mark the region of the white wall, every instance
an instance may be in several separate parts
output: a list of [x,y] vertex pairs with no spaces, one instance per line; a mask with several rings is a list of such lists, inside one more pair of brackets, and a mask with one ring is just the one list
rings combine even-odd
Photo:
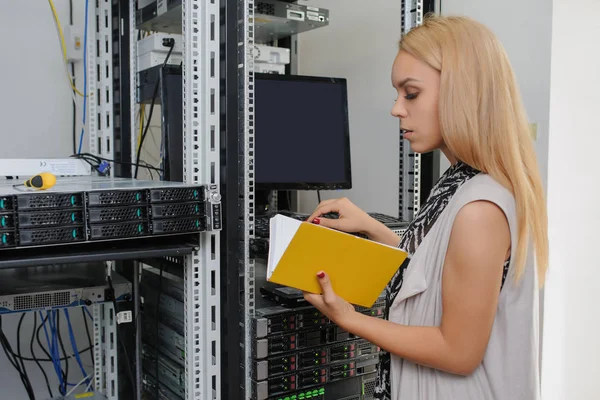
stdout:
[[[552,5],[551,0],[505,0],[501,1],[491,0],[443,0],[441,6],[441,14],[446,15],[463,15],[471,17],[488,26],[499,38],[506,50],[516,74],[530,123],[538,123],[536,146],[537,155],[544,184],[546,183],[547,169],[550,78],[550,59],[552,15]],[[448,165],[447,160],[441,166],[442,170],[446,169]]]
[[[304,75],[334,76],[346,78],[348,82],[353,189],[346,191],[322,193],[322,199],[346,196],[366,211],[383,212],[394,216],[398,216],[399,122],[389,114],[397,95],[391,84],[391,67],[397,51],[397,43],[400,37],[400,1],[380,1],[367,3],[356,0],[326,0],[318,2],[311,1],[306,4],[330,9],[330,26],[298,35],[298,73]],[[317,197],[315,192],[300,193],[300,211],[311,212],[317,204]],[[327,151],[319,148],[315,151]],[[345,46],[350,50],[344,51]]]
[[[0,158],[67,157],[72,154],[72,99],[71,92],[63,65],[60,43],[48,1],[7,1],[2,4],[0,15],[0,52],[3,56],[0,65],[0,80],[2,87],[0,94],[0,138],[2,142],[0,149]],[[68,0],[54,0],[62,26],[69,25]],[[74,23],[83,28],[84,1],[74,1]],[[83,94],[83,70],[80,62],[76,69],[77,86]],[[81,121],[81,97],[79,96],[77,135],[79,136]]]
[[600,398],[600,314],[597,294],[600,281],[600,263],[598,256],[600,209],[597,204],[600,193],[600,180],[598,176],[598,150],[600,146],[600,126],[597,121],[600,108],[600,54],[598,42],[600,35],[600,3],[596,0],[554,0],[552,43],[548,184],[550,241],[550,271],[546,291],[546,315],[544,329],[543,400],[584,400]]

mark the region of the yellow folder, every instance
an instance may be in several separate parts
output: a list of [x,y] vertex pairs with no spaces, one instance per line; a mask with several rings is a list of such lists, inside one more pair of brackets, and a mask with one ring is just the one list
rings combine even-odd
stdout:
[[324,271],[329,275],[334,291],[348,302],[360,306],[371,307],[384,290],[386,286],[408,255],[405,251],[386,245],[339,231],[276,214],[270,221],[270,242],[267,269],[267,281],[313,293],[322,293],[316,274],[320,271]]

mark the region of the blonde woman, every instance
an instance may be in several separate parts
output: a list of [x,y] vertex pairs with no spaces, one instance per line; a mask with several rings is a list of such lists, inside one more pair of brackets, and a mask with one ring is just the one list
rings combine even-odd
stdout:
[[[341,327],[379,346],[385,351],[380,364],[375,398],[401,400],[471,399],[528,400],[539,398],[538,353],[538,288],[543,282],[547,266],[548,250],[546,205],[528,123],[511,65],[502,46],[490,30],[470,19],[458,17],[427,17],[422,25],[412,30],[401,39],[398,53],[392,68],[392,84],[399,94],[391,113],[399,119],[404,138],[415,152],[422,153],[440,149],[452,164],[433,188],[430,196],[401,239],[346,199],[323,201],[309,218],[311,222],[349,232],[365,232],[371,239],[407,250],[410,256],[387,286],[385,319],[378,319],[357,313],[351,305],[335,294],[336,283],[329,280],[326,264],[318,275],[323,294],[305,294],[305,298]],[[321,215],[337,211],[339,219],[326,219]],[[365,265],[375,274],[377,265]]]

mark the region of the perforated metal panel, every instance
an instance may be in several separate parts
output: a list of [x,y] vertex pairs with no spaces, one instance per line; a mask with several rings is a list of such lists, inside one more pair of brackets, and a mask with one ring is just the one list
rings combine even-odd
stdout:
[[[420,195],[421,155],[412,151],[409,144],[400,138],[399,152],[400,156],[399,191],[399,217],[406,221],[411,221],[419,211],[420,207]],[[414,27],[422,24],[423,18],[423,0],[401,0],[401,26],[402,34],[406,33]]]
[[[89,152],[108,159],[114,159],[113,142],[113,99],[112,16],[112,0],[98,0],[95,2],[89,1],[88,19],[87,68],[87,89],[88,95],[87,102],[85,134],[88,141]],[[108,400],[118,400],[117,342],[116,322],[114,317],[112,304],[106,303],[92,306],[94,347],[94,383],[96,391],[105,394]],[[135,2],[131,1],[133,8]]]
[[43,293],[32,295],[15,296],[13,302],[13,311],[36,309],[39,308],[48,308],[53,307],[66,306],[71,303],[71,291],[59,291],[61,292],[47,293]]
[[87,98],[88,109],[86,133],[89,137],[90,153],[109,159],[114,159],[113,142],[113,102],[112,31],[111,0],[99,0],[90,4],[97,4],[96,8],[90,5],[90,13],[88,23],[87,70],[88,100]]
[[[183,88],[183,160],[184,182],[191,184],[204,184],[219,187],[219,149],[215,144],[219,143],[220,121],[218,96],[219,92],[219,2],[212,0],[185,0],[182,4],[182,29],[184,62],[182,70]],[[220,399],[220,304],[219,261],[220,238],[219,231],[201,234],[200,249],[184,259],[184,291],[186,359],[186,399]]]
[[[244,188],[244,195],[241,206],[244,217],[242,222],[244,239],[241,245],[240,258],[240,273],[244,275],[243,300],[243,309],[245,332],[244,354],[245,366],[252,366],[252,353],[251,322],[255,312],[255,280],[254,261],[250,256],[249,245],[254,236],[255,212],[254,159],[254,56],[254,0],[239,0],[238,12],[240,24],[238,43],[241,47],[238,55],[239,68],[238,72],[240,111],[240,137],[243,141],[240,157],[243,161],[243,172],[240,183]],[[245,372],[245,399],[251,399],[251,391],[252,385],[250,367]]]

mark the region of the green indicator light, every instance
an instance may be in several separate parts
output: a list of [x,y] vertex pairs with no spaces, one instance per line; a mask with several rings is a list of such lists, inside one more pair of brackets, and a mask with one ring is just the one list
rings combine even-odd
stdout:
[[71,218],[74,223],[76,219],[76,214],[74,213],[72,213]]
[[75,229],[73,230],[72,231],[72,237],[75,238],[77,237],[77,230]]
[[196,223],[196,227],[199,227],[199,222],[197,219]]
[[198,191],[196,190],[194,190],[194,197],[198,197]]
[[75,200],[76,200],[74,195],[72,196],[71,196],[70,200],[72,205],[75,205]]
[[317,395],[318,393],[318,389],[317,391],[316,389],[312,391],[312,393],[313,395]]
[[138,232],[140,232],[141,233],[143,229],[143,227],[140,223],[138,226]]
[[291,400],[291,398],[289,397],[285,397],[285,399],[283,400]]
[[6,244],[7,242],[7,234],[3,234],[2,236],[2,240],[3,244]]
[[139,201],[141,197],[139,193],[136,193],[136,201]]
[[6,225],[6,217],[2,217],[1,223],[4,228]]
[[199,211],[199,208],[196,204],[195,209],[196,213],[200,212]]
[[141,209],[137,209],[137,216],[140,217],[141,217]]
[[322,395],[323,394],[325,393],[325,389],[324,388],[320,388],[318,391],[318,393]]
[[0,208],[3,209],[5,208],[5,200],[3,199],[1,200],[0,201]]

